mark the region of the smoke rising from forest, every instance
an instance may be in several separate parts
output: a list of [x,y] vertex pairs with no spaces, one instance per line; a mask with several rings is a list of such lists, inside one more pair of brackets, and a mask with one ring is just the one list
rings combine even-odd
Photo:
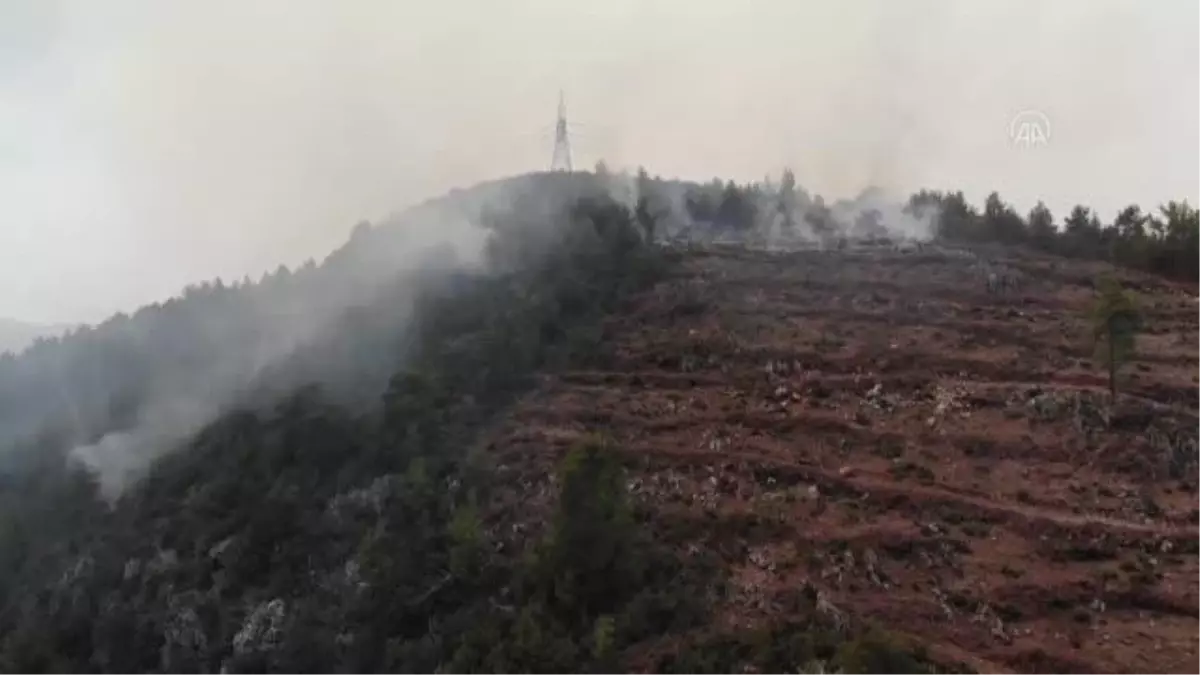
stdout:
[[[146,351],[186,349],[197,339],[208,351],[182,363],[177,360],[164,363],[161,373],[150,374],[155,385],[131,405],[130,422],[104,434],[97,440],[77,445],[67,454],[95,473],[104,495],[114,498],[156,458],[172,450],[232,405],[253,405],[311,381],[329,386],[340,401],[377,398],[388,374],[403,360],[403,345],[394,338],[403,336],[416,294],[449,274],[479,271],[488,234],[482,222],[484,210],[502,211],[511,206],[503,190],[487,190],[477,201],[455,198],[431,201],[375,225],[363,221],[355,228],[349,241],[320,264],[308,263],[293,271],[282,268],[256,283],[226,287],[207,284],[190,287],[174,313],[164,307],[159,316],[132,323],[124,338]],[[185,334],[159,342],[141,332],[178,329],[182,323],[203,335]],[[71,400],[77,394],[59,390],[61,396]],[[78,394],[83,406],[91,391]],[[48,359],[61,359],[64,355],[49,353]],[[74,431],[87,435],[87,424]]]
[[[134,359],[180,350],[192,352],[164,363],[158,371],[111,372],[108,385],[124,379],[125,386],[139,390],[122,419],[113,420],[111,405],[88,413],[87,406],[120,397],[121,385],[100,393],[72,382],[52,382],[49,400],[28,397],[29,420],[52,420],[58,402],[78,411],[68,431],[72,437],[88,439],[71,448],[67,456],[93,472],[105,497],[115,499],[158,458],[176,449],[225,411],[269,405],[305,385],[318,384],[332,400],[358,410],[369,409],[386,387],[389,375],[405,365],[413,315],[422,297],[453,285],[455,277],[503,274],[506,270],[492,266],[504,257],[484,255],[490,244],[502,244],[506,227],[539,228],[546,243],[552,242],[579,196],[603,197],[625,206],[638,200],[632,181],[595,181],[586,176],[564,174],[549,177],[528,176],[487,184],[433,199],[377,224],[359,223],[346,244],[319,264],[309,263],[292,272],[282,268],[258,282],[232,286],[207,284],[190,287],[182,299],[132,318],[104,324],[95,330],[109,341],[119,337],[140,352]],[[77,337],[39,347],[47,358],[39,362],[37,351],[8,364],[17,376],[0,368],[0,389],[17,384],[22,373],[43,386],[46,368],[78,356],[95,357]],[[534,265],[540,253],[526,228],[518,258]],[[154,336],[161,331],[177,333],[160,341]],[[1,429],[16,420],[0,418]]]
[[[37,424],[55,424],[54,411],[66,408],[71,414],[56,421],[77,443],[67,454],[95,474],[104,495],[114,499],[156,459],[179,446],[230,407],[253,405],[312,381],[326,385],[340,401],[375,399],[386,382],[380,378],[403,363],[403,339],[415,296],[429,284],[452,274],[483,273],[485,243],[507,219],[543,224],[550,234],[584,184],[635,214],[646,199],[668,238],[686,230],[710,238],[729,228],[697,217],[688,202],[707,190],[725,191],[729,187],[653,180],[626,172],[604,172],[595,178],[561,175],[561,182],[533,177],[486,184],[428,201],[376,225],[364,222],[355,227],[347,243],[320,263],[310,262],[291,270],[280,268],[257,281],[189,285],[181,298],[75,332],[61,343],[47,342],[5,365],[2,384],[16,392],[25,383],[22,406],[8,411],[3,436],[10,441],[37,432]],[[868,190],[853,200],[842,200],[826,210],[835,236],[855,236],[854,224],[871,210],[888,234],[923,238],[929,236],[929,223],[908,213],[878,190]],[[754,203],[753,222],[743,224],[784,246],[780,186],[770,181],[738,188]],[[795,185],[788,233],[811,242],[822,238],[807,225],[813,213],[824,207],[822,200]],[[88,349],[98,342],[118,351],[97,368],[112,367],[98,390],[62,365],[78,358],[105,358]],[[157,368],[138,360],[159,358]]]
[[[85,376],[63,355],[44,348],[0,369],[12,395],[7,418],[0,412],[0,440],[42,433],[31,407],[54,404],[72,416],[78,459],[122,474],[141,447],[169,445],[257,387],[386,370],[375,358],[397,346],[367,342],[403,330],[405,279],[425,268],[473,270],[483,248],[482,207],[420,206],[401,218],[384,215],[454,187],[543,167],[549,161],[554,104],[565,89],[577,168],[605,159],[613,167],[608,193],[632,211],[640,196],[634,169],[702,182],[715,173],[744,185],[794,169],[798,196],[783,216],[770,188],[754,193],[756,217],[770,240],[780,242],[783,219],[804,239],[881,228],[915,238],[927,238],[934,214],[905,212],[903,196],[920,187],[961,189],[976,201],[994,188],[1024,211],[1040,198],[1058,211],[1081,201],[1108,213],[1132,201],[1148,204],[1195,195],[1200,178],[1193,153],[1200,125],[1195,3],[1164,3],[1151,11],[1134,0],[1033,2],[798,3],[781,1],[722,7],[676,2],[379,4],[346,8],[321,2],[256,3],[253,12],[232,3],[64,2],[7,5],[0,78],[0,249],[21,252],[0,270],[0,315],[36,321],[93,321],[171,297],[190,284],[190,304],[176,302],[87,331],[76,343],[105,366]],[[1046,147],[1017,149],[1006,129],[1014,113],[1041,110],[1055,123]],[[662,189],[657,206],[667,234],[698,225],[686,189]],[[276,270],[251,292],[229,293],[233,282]],[[303,265],[340,246],[350,236],[342,263]],[[502,209],[511,197],[496,187],[487,205]],[[380,224],[351,232],[365,218]],[[119,419],[114,431],[95,420]],[[357,330],[359,343],[339,343]]]
[[[166,297],[200,279],[233,279],[324,255],[341,243],[351,226],[449,189],[546,166],[558,90],[565,90],[577,167],[605,157],[614,169],[646,165],[652,173],[703,181],[715,174],[746,182],[791,165],[801,185],[834,201],[875,185],[902,196],[922,187],[961,189],[975,202],[995,188],[1024,212],[1041,198],[1057,213],[1087,202],[1108,216],[1123,205],[1197,196],[1197,10],[1196,3],[1107,0],[856,3],[764,1],[735,5],[700,5],[683,1],[370,3],[350,7],[324,2],[259,2],[252,11],[232,1],[155,3],[127,0],[103,4],[67,0],[6,3],[0,57],[0,250],[21,252],[0,274],[0,315],[32,322],[92,321]],[[1055,123],[1049,144],[1032,152],[1014,151],[1006,127],[1017,110],[1040,109]]]
[[[1043,570],[1095,566],[1096,532],[1195,570],[1194,511],[1179,494],[1196,492],[1195,288],[1200,232],[1198,201],[1197,4],[1124,0],[749,0],[743,4],[664,0],[446,0],[437,3],[306,0],[0,0],[0,252],[0,474],[0,670],[7,672],[555,672],[752,670],[946,672],[981,664],[1009,670],[1084,663],[1080,618],[1103,622],[1101,605],[1023,618],[1074,637],[996,650],[1030,622],[1011,612],[1012,568],[1040,558]],[[1193,654],[1167,619],[1194,594],[1165,567],[1129,592],[1153,591],[1163,628],[1114,655],[1135,661],[1154,649],[1168,670]],[[982,594],[971,635],[931,614],[898,636],[872,619],[945,602],[932,578],[949,574]],[[881,509],[916,519],[933,555],[916,567],[886,552],[896,527],[865,533],[852,555],[835,531]],[[743,570],[729,543],[789,591],[755,610],[727,590]],[[811,582],[788,585],[791,527],[821,514],[822,541],[808,536]],[[566,97],[574,171],[548,171],[560,89]],[[1006,537],[1008,559],[975,562],[963,540]],[[1003,456],[1056,480],[1032,497]],[[805,436],[803,485],[778,462],[798,451],[787,437]],[[1045,120],[1036,144],[1017,142],[1011,119]],[[1041,591],[1066,598],[1080,595],[1072,572]],[[983,508],[1008,530],[964,526]],[[33,345],[19,354],[3,353],[8,334]],[[924,649],[947,641],[976,643],[977,650]],[[856,485],[877,499],[837,499]],[[928,514],[931,489],[950,496]],[[1087,359],[1103,341],[1108,363]]]

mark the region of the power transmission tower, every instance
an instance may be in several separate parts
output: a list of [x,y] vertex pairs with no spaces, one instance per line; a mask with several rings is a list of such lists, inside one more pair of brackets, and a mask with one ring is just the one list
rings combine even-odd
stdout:
[[550,170],[570,172],[573,170],[568,128],[567,124],[565,104],[561,90],[560,92],[555,137],[555,141]]

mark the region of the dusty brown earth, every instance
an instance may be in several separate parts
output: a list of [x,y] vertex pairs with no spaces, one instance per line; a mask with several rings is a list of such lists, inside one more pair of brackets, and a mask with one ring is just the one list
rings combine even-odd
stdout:
[[[1124,272],[1125,285],[1137,289],[1147,325],[1136,360],[1122,371],[1122,395],[1110,405],[1105,372],[1093,363],[1087,314],[1093,295],[1091,282],[1107,266],[994,250],[982,252],[868,250],[782,253],[713,248],[686,252],[678,270],[605,327],[615,355],[609,368],[547,377],[495,434],[490,450],[511,483],[529,531],[549,506],[554,463],[580,436],[603,431],[625,455],[633,497],[652,512],[649,525],[684,556],[715,550],[729,571],[729,591],[714,596],[714,633],[787,620],[796,590],[811,583],[831,611],[877,624],[926,646],[935,661],[998,672],[1197,672],[1198,556],[1196,467],[1198,332],[1195,290]],[[1020,289],[1000,295],[986,293],[979,257],[1021,276]],[[676,648],[666,641],[637,647],[633,662],[652,667],[654,652]]]

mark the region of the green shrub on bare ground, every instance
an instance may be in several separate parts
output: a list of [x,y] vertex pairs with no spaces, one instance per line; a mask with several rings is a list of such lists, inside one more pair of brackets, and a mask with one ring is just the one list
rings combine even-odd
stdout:
[[909,645],[879,627],[865,627],[853,632],[836,628],[817,614],[813,606],[809,621],[788,622],[735,635],[723,635],[681,647],[678,652],[663,659],[656,668],[660,672],[687,673],[712,673],[745,672],[748,666],[759,672],[833,673],[917,673],[972,672],[965,664],[940,664],[933,662],[922,647]]

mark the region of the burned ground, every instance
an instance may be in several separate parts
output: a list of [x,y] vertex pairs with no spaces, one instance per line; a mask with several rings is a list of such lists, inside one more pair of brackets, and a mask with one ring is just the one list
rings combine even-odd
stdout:
[[[516,549],[533,540],[552,504],[554,463],[583,435],[601,432],[615,441],[629,470],[629,490],[659,540],[671,544],[681,557],[718,554],[728,574],[725,589],[712,595],[713,622],[696,634],[634,645],[626,656],[630,667],[651,669],[688,645],[797,621],[797,589],[816,589],[827,613],[875,625],[926,647],[933,661],[991,671],[1189,671],[1197,662],[1197,315],[1194,290],[1126,274],[1124,284],[1138,290],[1146,324],[1136,360],[1123,370],[1120,400],[1110,403],[1105,372],[1093,363],[1087,314],[1100,265],[1000,251],[968,254],[943,250],[768,253],[737,248],[687,251],[674,276],[645,292],[604,327],[610,349],[603,367],[548,375],[490,435],[485,446],[510,489],[497,496],[493,517],[512,517]],[[1021,287],[1004,295],[987,293],[980,257],[1021,277]]]

